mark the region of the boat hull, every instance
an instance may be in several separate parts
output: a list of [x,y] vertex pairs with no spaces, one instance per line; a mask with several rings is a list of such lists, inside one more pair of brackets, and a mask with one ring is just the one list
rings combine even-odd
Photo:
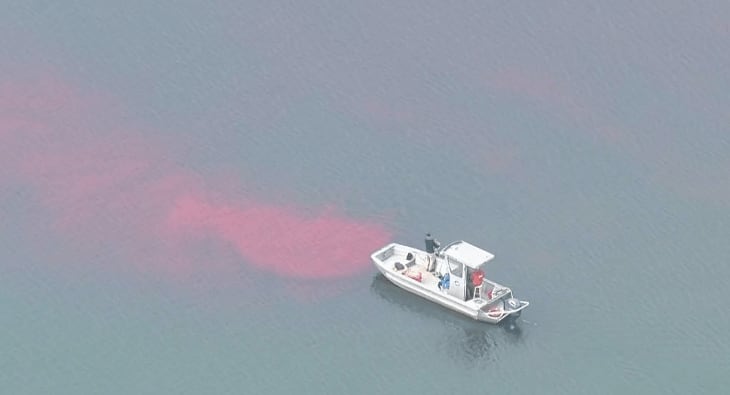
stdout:
[[[459,302],[454,300],[448,300],[452,298],[447,295],[436,295],[431,291],[414,285],[413,282],[399,277],[403,277],[389,273],[384,273],[381,271],[385,278],[398,287],[412,293],[445,307],[475,319],[479,319],[478,314],[479,311],[459,304]],[[493,323],[499,322],[497,319]]]

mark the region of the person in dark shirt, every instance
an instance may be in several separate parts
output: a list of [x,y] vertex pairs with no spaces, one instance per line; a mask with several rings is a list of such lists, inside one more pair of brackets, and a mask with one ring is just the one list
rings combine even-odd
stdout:
[[435,253],[438,248],[440,248],[440,243],[435,239],[433,237],[430,233],[427,233],[426,236],[425,242],[426,248],[426,252],[430,254],[431,254]]

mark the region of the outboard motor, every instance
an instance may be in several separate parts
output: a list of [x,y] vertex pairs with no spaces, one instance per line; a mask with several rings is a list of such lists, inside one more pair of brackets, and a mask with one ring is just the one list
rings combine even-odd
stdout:
[[[521,311],[517,311],[519,312],[513,313],[506,317],[505,321],[506,327],[509,332],[519,330],[516,322],[518,318],[521,314]],[[521,303],[518,299],[513,297],[504,301],[504,305],[505,309],[514,310],[520,307]]]
[[[506,300],[505,301],[505,306],[510,310],[515,310],[519,308],[521,304],[519,300],[513,297]],[[521,311],[519,311],[515,313],[514,312],[511,316],[515,318],[519,317],[521,315]]]

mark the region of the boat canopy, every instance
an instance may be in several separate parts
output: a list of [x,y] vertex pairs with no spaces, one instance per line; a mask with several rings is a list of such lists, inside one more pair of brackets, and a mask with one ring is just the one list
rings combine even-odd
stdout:
[[465,241],[457,241],[446,246],[441,252],[445,255],[454,259],[473,269],[477,269],[494,258],[494,255]]

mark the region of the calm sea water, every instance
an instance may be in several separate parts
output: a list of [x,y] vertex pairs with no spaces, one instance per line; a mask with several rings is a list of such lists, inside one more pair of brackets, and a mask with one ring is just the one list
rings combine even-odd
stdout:
[[[587,3],[583,2],[419,2],[303,3],[79,2],[10,2],[0,17],[0,390],[6,394],[255,393],[369,394],[382,393],[639,393],[650,394],[725,393],[730,382],[730,315],[726,306],[730,225],[730,7],[724,2]],[[516,331],[474,322],[399,290],[377,275],[368,260],[368,252],[391,240],[421,247],[426,231],[444,242],[462,238],[497,254],[486,273],[532,303]]]

